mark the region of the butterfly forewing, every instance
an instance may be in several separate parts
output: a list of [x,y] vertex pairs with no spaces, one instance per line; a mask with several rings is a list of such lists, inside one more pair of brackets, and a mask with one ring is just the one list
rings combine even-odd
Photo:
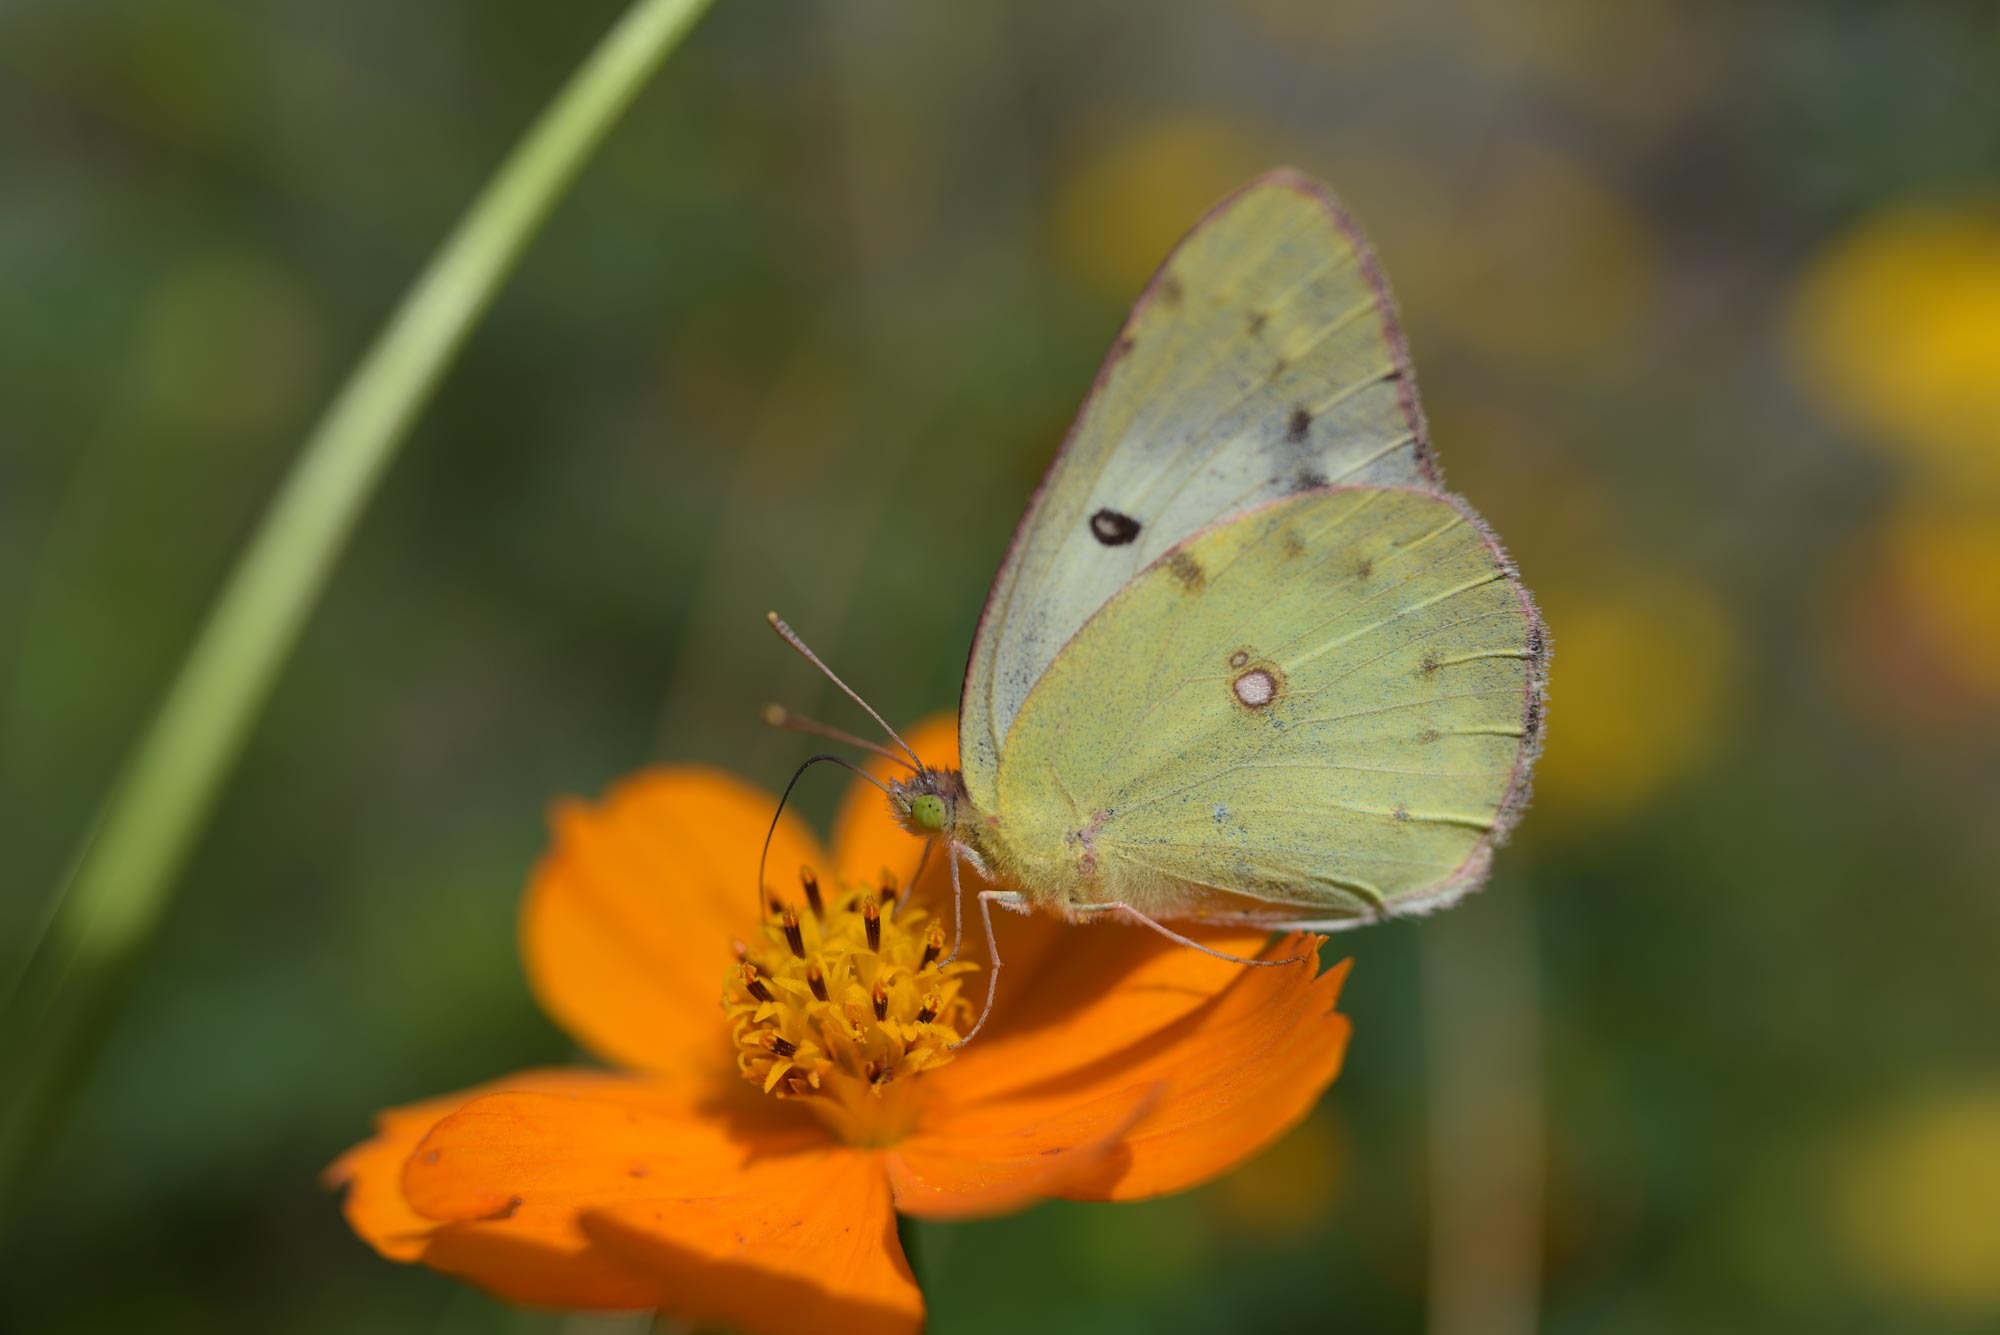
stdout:
[[1359,232],[1319,186],[1286,170],[1260,179],[1210,214],[1169,258],[1135,308],[997,576],[973,647],[961,708],[961,749],[969,792],[990,809],[999,757],[1023,703],[1070,639],[1116,591],[1171,548],[1219,519],[1287,495],[1345,484],[1434,486],[1435,481],[1402,336],[1381,273]]

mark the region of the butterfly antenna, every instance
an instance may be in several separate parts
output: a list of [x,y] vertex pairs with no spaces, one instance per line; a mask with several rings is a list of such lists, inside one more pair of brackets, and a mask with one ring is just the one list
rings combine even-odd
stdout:
[[780,636],[870,716],[905,753],[916,768],[921,769],[923,763],[904,740],[873,708],[826,666],[786,623],[774,611],[767,613],[767,621]]
[[765,875],[770,847],[778,824],[792,791],[808,769],[820,762],[833,763],[847,769],[882,790],[886,796],[890,791],[879,779],[842,757],[824,753],[810,757],[800,765],[786,786],[775,811],[760,853],[756,886],[759,903],[757,919],[761,922],[767,919],[768,907],[765,892]]
[[762,712],[765,723],[774,728],[818,736],[862,749],[910,769],[910,761],[883,746],[789,711],[783,705],[767,704]]

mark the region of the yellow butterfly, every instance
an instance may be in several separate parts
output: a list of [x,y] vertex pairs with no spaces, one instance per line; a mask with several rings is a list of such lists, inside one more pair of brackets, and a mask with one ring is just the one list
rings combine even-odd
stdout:
[[[960,704],[961,771],[924,767],[887,786],[895,816],[913,833],[943,842],[956,888],[961,860],[1008,888],[979,894],[990,949],[992,906],[1137,921],[1202,950],[1163,920],[1330,930],[1439,908],[1476,887],[1524,803],[1541,734],[1548,642],[1536,609],[1491,532],[1465,502],[1443,490],[1387,281],[1359,229],[1321,185],[1281,168],[1222,202],[1192,229],[1141,295],[1022,522],[991,590],[974,640]],[[809,658],[813,655],[774,615],[772,624]]]

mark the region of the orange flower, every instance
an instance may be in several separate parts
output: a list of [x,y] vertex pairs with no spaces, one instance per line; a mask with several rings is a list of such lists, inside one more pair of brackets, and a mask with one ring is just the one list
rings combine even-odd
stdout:
[[[968,930],[965,957],[946,968],[949,902],[940,858],[906,896],[922,846],[894,825],[877,790],[858,784],[840,813],[832,857],[791,817],[778,825],[770,866],[814,869],[784,913],[760,925],[749,880],[774,800],[718,771],[670,767],[632,777],[595,807],[568,802],[554,812],[554,845],[532,876],[520,924],[528,974],[544,1007],[592,1050],[629,1071],[538,1070],[379,1115],[376,1135],[332,1166],[353,1229],[387,1258],[426,1263],[517,1302],[571,1308],[668,1310],[688,1320],[762,1330],[917,1331],[924,1300],[897,1243],[896,1213],[941,1220],[1010,1211],[1042,1197],[1123,1201],[1184,1189],[1222,1173],[1299,1121],[1339,1070],[1350,1026],[1333,1008],[1346,969],[1243,968],[1171,944],[1144,930],[1009,919],[997,929],[1006,970],[991,1024],[962,1054],[950,1046],[970,1025],[985,963]],[[952,729],[935,723],[911,736],[921,755],[942,760],[956,753]],[[1202,933],[1219,950],[1250,954],[1264,938],[1241,930]],[[1293,955],[1319,939],[1295,936],[1273,951]]]

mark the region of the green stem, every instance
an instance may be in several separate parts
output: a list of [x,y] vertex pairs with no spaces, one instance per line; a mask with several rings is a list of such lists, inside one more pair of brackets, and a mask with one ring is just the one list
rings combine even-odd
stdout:
[[127,761],[51,905],[45,930],[0,1020],[0,1227],[12,1216],[30,1160],[44,1143],[89,1057],[127,967],[163,917],[174,884],[259,713],[382,475],[476,323],[565,189],[628,105],[713,0],[634,0],[476,198],[322,416],[228,581],[158,711]]

